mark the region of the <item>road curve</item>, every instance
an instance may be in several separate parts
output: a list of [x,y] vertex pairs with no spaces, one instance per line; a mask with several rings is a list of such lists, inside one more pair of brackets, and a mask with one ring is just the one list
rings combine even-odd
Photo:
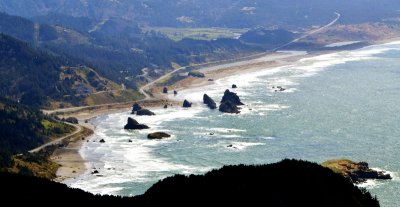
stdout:
[[56,145],[62,143],[63,140],[70,138],[79,133],[82,131],[82,127],[80,125],[76,125],[65,122],[62,123],[64,123],[72,126],[76,128],[76,130],[72,133],[57,139],[50,142],[44,144],[36,148],[29,151],[29,153],[34,153],[38,152],[43,149],[49,146]]

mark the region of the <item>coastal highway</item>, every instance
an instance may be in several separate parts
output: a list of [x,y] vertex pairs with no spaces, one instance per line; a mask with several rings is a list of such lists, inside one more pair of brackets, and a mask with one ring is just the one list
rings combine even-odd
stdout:
[[29,151],[29,153],[34,153],[38,152],[43,149],[49,146],[56,145],[62,143],[63,140],[70,138],[79,133],[82,131],[82,127],[78,125],[71,124],[66,122],[62,122],[64,123],[72,126],[76,128],[74,132],[65,136],[61,137],[57,139],[42,145],[36,148]]
[[300,37],[295,39],[292,41],[282,45],[278,47],[273,49],[272,51],[276,51],[285,47],[298,41],[308,37],[316,33],[320,32],[325,29],[332,26],[333,25],[341,18],[341,14],[337,12],[333,13],[337,16],[334,20],[327,24],[317,29],[311,31],[305,34]]

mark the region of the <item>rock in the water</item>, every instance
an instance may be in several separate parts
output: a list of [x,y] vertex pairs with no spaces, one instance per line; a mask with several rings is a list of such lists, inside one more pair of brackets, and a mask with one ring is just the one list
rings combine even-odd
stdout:
[[208,79],[208,81],[210,81],[211,82],[215,80],[213,79]]
[[224,101],[226,102],[222,102],[219,107],[219,111],[226,113],[233,113],[237,114],[240,113],[240,108],[235,104],[230,101]]
[[79,123],[77,118],[73,117],[68,117],[65,121],[72,124],[78,124]]
[[174,95],[177,95],[178,93],[175,89],[174,91]]
[[166,94],[168,93],[168,88],[166,87],[163,88],[163,93]]
[[244,105],[241,101],[237,94],[233,92],[231,92],[227,89],[224,93],[224,95],[221,101],[221,103],[224,102],[229,101],[236,105]]
[[141,109],[139,110],[135,113],[139,116],[154,116],[155,114],[155,113],[147,109]]
[[222,99],[219,107],[219,111],[226,113],[240,113],[240,108],[237,106],[240,105],[244,105],[241,101],[237,94],[228,90],[226,90]]
[[140,124],[135,120],[131,118],[128,118],[128,122],[124,127],[124,129],[131,130],[136,130],[147,129],[150,128],[146,125]]
[[105,143],[105,141],[106,140],[102,139],[98,142],[103,143]]
[[211,109],[216,109],[217,107],[217,106],[214,100],[211,98],[206,94],[204,94],[203,99],[204,104],[205,104]]
[[192,106],[192,103],[188,101],[185,99],[183,103],[183,107],[186,108],[188,108]]
[[383,171],[377,171],[369,168],[368,163],[364,162],[354,162],[350,160],[332,160],[322,163],[322,166],[329,168],[335,172],[336,172],[342,175],[354,183],[360,183],[364,182],[368,179],[392,179],[391,176]]
[[168,134],[163,132],[156,132],[154,133],[148,134],[148,139],[159,139],[168,138],[172,136]]
[[168,108],[168,104],[166,104],[165,106],[164,104],[164,109],[167,109]]
[[130,139],[127,141],[130,143],[134,142]]
[[91,174],[98,174],[100,172],[98,170],[94,170]]
[[202,73],[198,71],[192,71],[188,73],[188,76],[196,77],[200,78],[204,78],[205,77],[204,73]]
[[138,103],[134,103],[132,107],[132,114],[136,114],[134,113],[136,112],[142,109],[142,108]]
[[237,86],[238,85],[234,84],[232,86],[233,89],[237,88]]

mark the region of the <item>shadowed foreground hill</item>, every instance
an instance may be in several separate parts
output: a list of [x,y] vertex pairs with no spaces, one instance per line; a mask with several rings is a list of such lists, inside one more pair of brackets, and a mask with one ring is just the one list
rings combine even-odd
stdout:
[[[31,205],[51,203],[46,201],[54,200],[64,205],[69,205],[87,203],[94,205],[99,204],[113,206],[171,206],[196,205],[209,206],[217,204],[239,206],[237,205],[249,206],[256,205],[282,207],[296,206],[319,207],[378,207],[380,203],[367,192],[359,189],[342,177],[328,169],[314,163],[292,160],[285,160],[279,163],[259,166],[228,166],[218,170],[214,170],[204,175],[193,175],[189,176],[177,175],[158,182],[143,195],[132,198],[102,197],[93,195],[79,190],[69,189],[65,185],[31,177],[23,177],[15,175],[0,174],[0,180],[3,189],[7,189],[2,195],[2,202],[6,202],[9,198],[13,203],[30,201]],[[16,196],[20,199],[15,200]]]

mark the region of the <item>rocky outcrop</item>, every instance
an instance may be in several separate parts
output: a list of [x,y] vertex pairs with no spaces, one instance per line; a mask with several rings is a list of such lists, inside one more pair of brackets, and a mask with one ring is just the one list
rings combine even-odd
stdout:
[[234,83],[232,86],[232,89],[236,89],[237,87],[236,83],[235,85]]
[[141,109],[137,111],[136,114],[138,116],[154,116],[155,114],[155,113],[147,109]]
[[323,163],[322,162],[322,166],[329,168],[333,171],[342,175],[350,181],[354,183],[360,183],[364,182],[369,179],[391,179],[391,176],[383,171],[375,171],[377,170],[370,169],[368,163],[364,162],[354,162],[350,160],[331,160]]
[[233,113],[237,114],[240,113],[240,108],[235,104],[230,101],[225,101],[227,102],[222,102],[219,107],[219,111],[226,113]]
[[237,94],[228,90],[226,90],[222,99],[219,107],[219,111],[226,113],[240,113],[240,108],[237,106],[241,105],[244,105],[241,101]]
[[193,104],[185,99],[183,103],[183,107],[186,108],[190,108],[192,105]]
[[224,93],[224,95],[221,101],[222,102],[220,103],[229,101],[236,105],[244,105],[241,101],[239,97],[236,93],[232,92],[231,92],[227,89]]
[[214,100],[206,94],[204,94],[203,99],[203,103],[207,105],[210,109],[216,109],[217,107],[217,106]]
[[78,124],[79,122],[77,118],[73,117],[68,117],[65,121],[72,124]]
[[148,139],[159,139],[168,138],[172,136],[168,134],[163,132],[156,132],[154,133],[148,134]]
[[146,125],[140,124],[135,120],[131,118],[128,118],[128,122],[127,123],[124,127],[124,129],[131,130],[136,130],[146,129],[150,128]]
[[202,73],[198,71],[192,71],[188,73],[188,76],[196,77],[200,78],[204,78],[205,77],[204,73]]
[[166,94],[168,93],[168,88],[166,87],[163,88],[163,93]]
[[135,114],[135,112],[136,112],[142,109],[142,108],[138,103],[134,103],[132,107],[132,113],[130,114]]

